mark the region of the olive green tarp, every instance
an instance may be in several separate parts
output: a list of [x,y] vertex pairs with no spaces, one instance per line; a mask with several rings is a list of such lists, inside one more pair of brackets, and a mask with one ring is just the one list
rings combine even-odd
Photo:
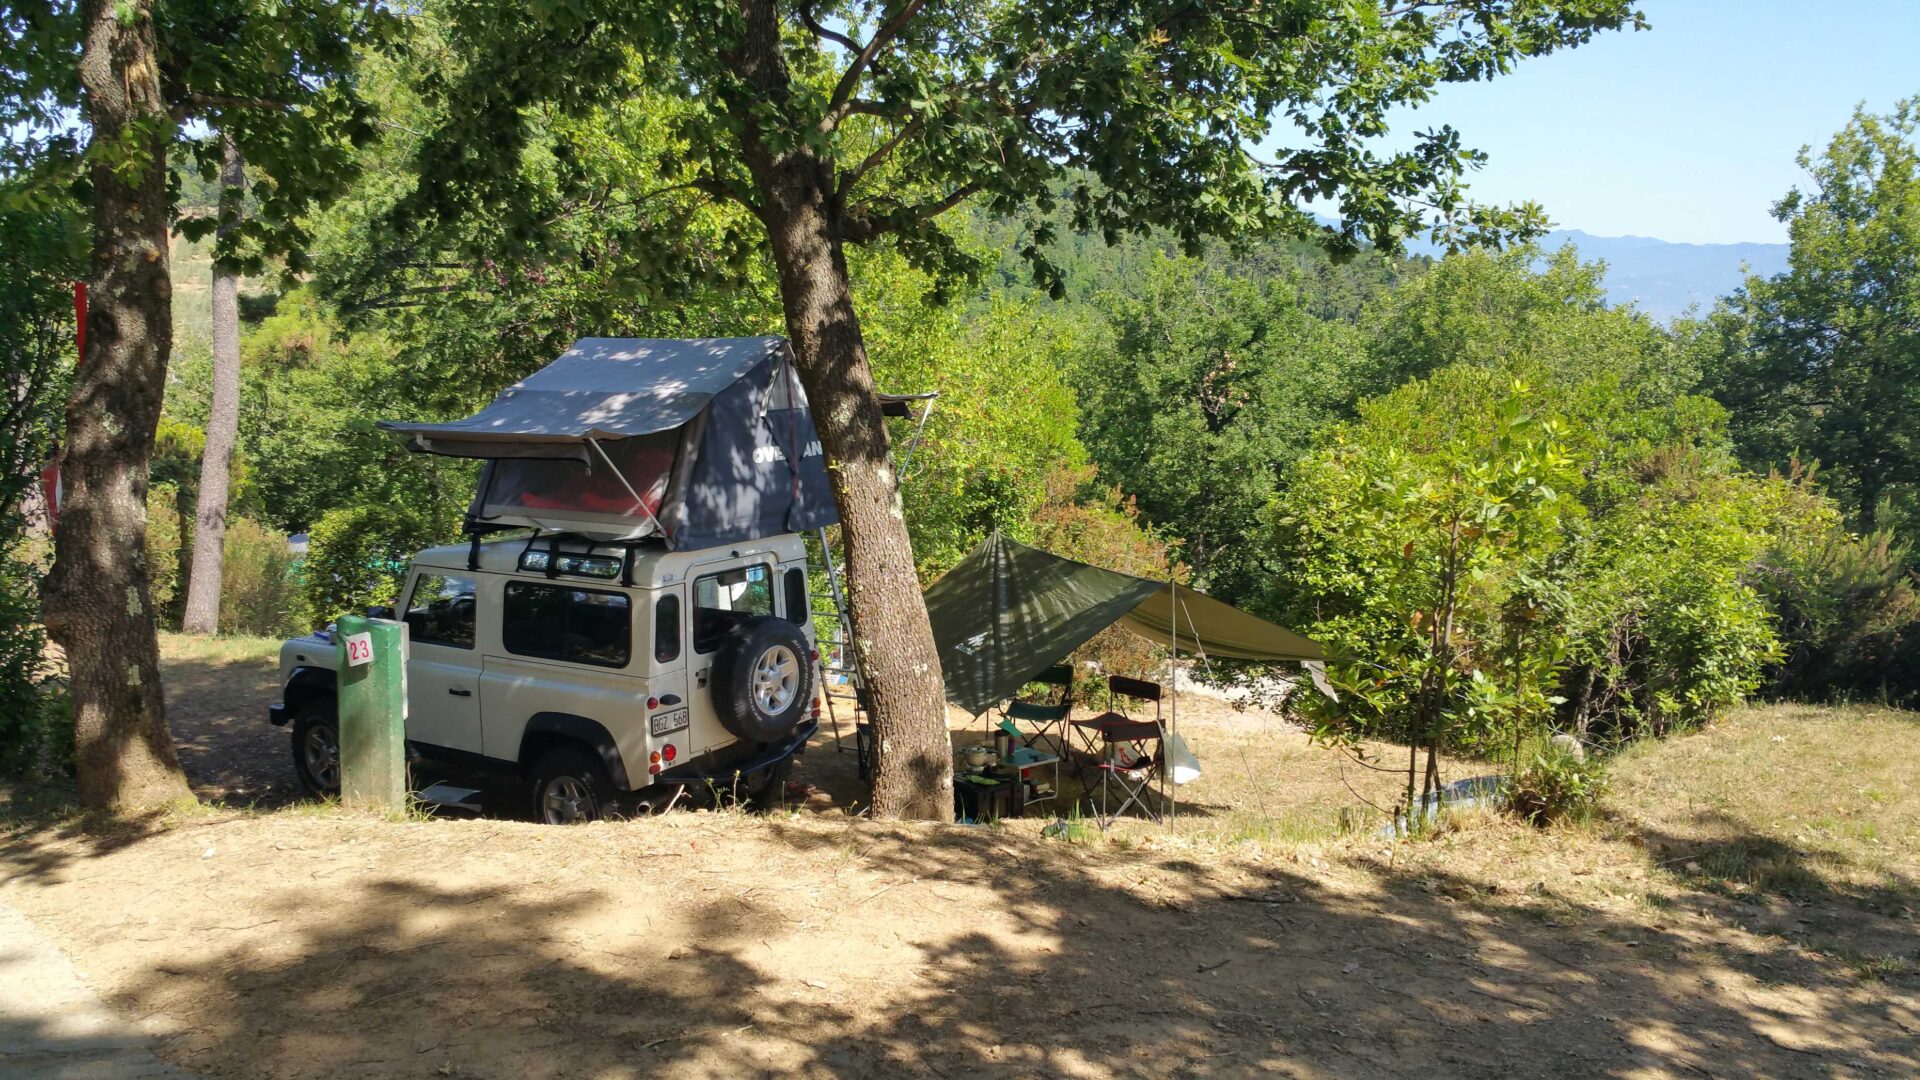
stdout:
[[977,716],[996,703],[1010,698],[1026,683],[1109,626],[1117,624],[1181,653],[1256,661],[1319,661],[1324,657],[1319,645],[1286,629],[1186,587],[1092,567],[1010,540],[996,532],[987,538],[926,592],[926,601],[942,663],[948,700]]

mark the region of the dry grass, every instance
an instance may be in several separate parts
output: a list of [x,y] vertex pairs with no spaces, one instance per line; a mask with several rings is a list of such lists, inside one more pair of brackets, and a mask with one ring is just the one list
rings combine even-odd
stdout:
[[[1593,820],[1539,830],[1488,812],[1458,812],[1416,840],[1385,839],[1360,797],[1388,804],[1398,781],[1352,767],[1278,722],[1182,705],[1182,730],[1205,765],[1174,831],[1134,822],[1062,843],[1041,838],[1040,818],[975,829],[857,822],[823,795],[792,817],[686,814],[564,831],[507,821],[389,821],[301,803],[276,813],[199,812],[104,831],[53,821],[12,831],[0,855],[1,895],[51,930],[113,1003],[160,1040],[162,1056],[215,1076],[938,1075],[1906,1076],[1920,1074],[1920,838],[1907,759],[1920,723],[1884,709],[1747,709],[1706,731],[1636,748],[1615,763],[1613,794]],[[251,738],[265,728],[250,697],[271,692],[271,643],[167,641],[170,688],[200,709],[204,742]],[[818,745],[803,774],[837,790],[853,759]],[[1453,762],[1448,779],[1486,771],[1474,762]]]

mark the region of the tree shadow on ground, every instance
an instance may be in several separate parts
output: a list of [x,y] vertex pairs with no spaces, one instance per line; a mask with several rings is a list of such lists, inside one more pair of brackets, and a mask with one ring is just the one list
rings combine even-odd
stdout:
[[293,768],[288,729],[267,722],[267,705],[279,698],[276,667],[253,658],[231,659],[163,657],[162,670],[166,685],[167,718],[183,768],[196,795],[229,804],[276,808],[304,797]]
[[[1866,992],[1841,961],[1706,919],[1653,927],[1597,906],[1566,901],[1544,915],[1511,909],[1477,882],[1431,871],[1412,877],[1368,855],[1351,858],[1361,877],[1338,888],[1300,864],[1248,866],[1040,842],[989,830],[779,821],[733,821],[741,840],[703,831],[690,846],[658,820],[578,830],[548,845],[546,876],[529,881],[524,862],[484,880],[485,852],[434,858],[434,826],[410,832],[402,853],[362,842],[366,873],[315,871],[315,881],[236,882],[232,911],[180,913],[163,946],[119,987],[115,1004],[166,1031],[165,1056],[219,1076],[941,1075],[1342,1076],[1630,1075],[1807,1076],[1920,1072],[1920,1006],[1909,985]],[[727,859],[734,842],[751,845],[752,860]],[[271,872],[293,879],[291,853]]]

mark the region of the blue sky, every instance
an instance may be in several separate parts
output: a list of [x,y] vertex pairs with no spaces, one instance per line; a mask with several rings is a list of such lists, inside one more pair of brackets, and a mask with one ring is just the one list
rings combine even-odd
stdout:
[[1607,35],[1580,49],[1524,62],[1510,75],[1485,83],[1444,87],[1426,108],[1401,114],[1396,131],[1450,123],[1492,160],[1469,180],[1477,202],[1539,201],[1557,226],[1604,236],[1639,235],[1690,243],[1783,242],[1786,232],[1768,213],[1773,202],[1805,177],[1794,161],[1802,145],[1822,146],[1863,100],[1873,111],[1887,111],[1898,99],[1920,95],[1920,0],[1642,0],[1651,29]]

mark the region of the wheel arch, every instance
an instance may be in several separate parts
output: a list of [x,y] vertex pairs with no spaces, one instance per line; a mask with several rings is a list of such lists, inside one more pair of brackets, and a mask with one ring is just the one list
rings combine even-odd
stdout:
[[329,669],[303,665],[292,668],[283,690],[283,699],[287,716],[291,716],[322,699],[332,701],[337,700],[337,673]]
[[556,746],[571,744],[581,746],[597,756],[618,791],[632,790],[627,770],[617,744],[608,729],[600,722],[575,714],[556,712],[540,712],[530,718],[522,734],[518,758],[520,772],[524,776],[529,774],[538,758]]

